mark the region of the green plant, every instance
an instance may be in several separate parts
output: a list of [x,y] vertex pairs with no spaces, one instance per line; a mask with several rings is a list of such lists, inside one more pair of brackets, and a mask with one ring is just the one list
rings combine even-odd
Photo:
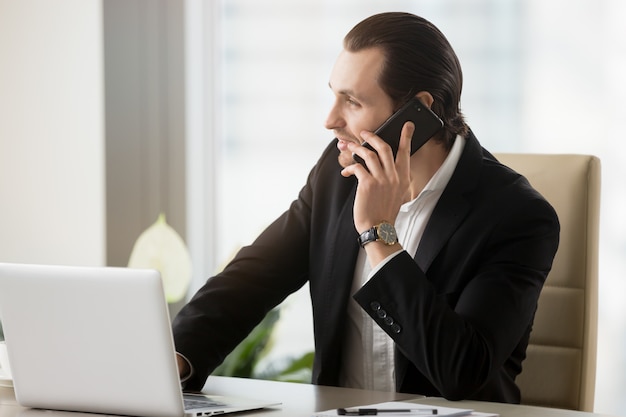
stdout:
[[286,357],[275,361],[262,370],[258,371],[254,373],[254,378],[288,382],[311,383],[312,369],[314,356],[314,352],[308,352],[299,357]]
[[313,352],[309,352],[299,357],[286,357],[275,360],[261,368],[259,364],[272,349],[272,335],[274,328],[280,317],[280,309],[275,309],[269,312],[266,316],[240,344],[229,354],[221,365],[214,371],[212,375],[243,377],[281,381],[309,383],[311,379],[311,370],[313,362]]
[[2,326],[2,322],[0,320],[0,341],[4,341],[4,335]]

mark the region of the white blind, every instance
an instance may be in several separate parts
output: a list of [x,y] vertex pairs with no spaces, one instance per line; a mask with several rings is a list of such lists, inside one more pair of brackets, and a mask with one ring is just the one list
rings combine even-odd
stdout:
[[477,133],[484,142],[504,140],[513,145],[519,138],[515,128],[505,138],[498,134],[518,124],[519,88],[519,30],[517,1],[475,0],[470,8],[465,2],[385,1],[289,1],[225,0],[221,2],[218,44],[218,80],[217,87],[220,130],[219,141],[217,211],[224,240],[218,258],[225,258],[240,245],[248,243],[294,199],[323,148],[334,135],[323,127],[332,96],[327,84],[334,60],[341,49],[343,37],[355,24],[371,14],[391,10],[402,10],[420,14],[439,25],[459,52],[468,78],[464,103],[468,103],[469,124],[481,126]]
[[[484,146],[495,152],[527,152],[590,153],[601,157],[603,166],[599,351],[596,411],[617,415],[626,405],[621,392],[626,360],[626,306],[621,300],[622,276],[626,275],[626,230],[623,180],[626,176],[626,142],[620,139],[622,115],[626,113],[625,92],[626,52],[626,2],[615,0],[553,0],[548,2],[537,0],[215,0],[213,19],[205,21],[205,30],[214,32],[214,43],[206,49],[215,87],[210,98],[215,107],[206,112],[215,118],[212,138],[216,151],[205,155],[205,165],[215,166],[217,189],[205,198],[215,210],[215,227],[207,230],[207,240],[215,241],[216,257],[221,263],[241,245],[247,244],[295,198],[308,172],[333,134],[322,127],[331,102],[328,77],[344,36],[356,23],[373,13],[396,10],[416,13],[433,22],[445,33],[459,56],[464,73],[463,110],[472,128]],[[306,325],[295,326],[306,332]]]

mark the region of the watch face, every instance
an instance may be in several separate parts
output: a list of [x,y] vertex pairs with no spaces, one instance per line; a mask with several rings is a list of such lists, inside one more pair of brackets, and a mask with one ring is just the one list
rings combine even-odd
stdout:
[[394,245],[397,241],[397,235],[394,226],[389,223],[384,222],[379,225],[377,229],[378,235],[381,240],[388,245]]

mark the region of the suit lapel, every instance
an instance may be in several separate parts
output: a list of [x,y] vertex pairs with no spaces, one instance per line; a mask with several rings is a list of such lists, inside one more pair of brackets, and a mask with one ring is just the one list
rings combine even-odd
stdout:
[[330,263],[336,266],[332,274],[341,277],[346,276],[350,277],[349,281],[351,286],[354,271],[354,267],[358,253],[359,247],[357,241],[357,235],[354,224],[353,209],[356,187],[355,186],[345,204],[338,220],[337,234],[335,240],[335,247],[334,256],[338,255],[350,260],[350,262],[345,261]]
[[317,378],[319,383],[328,384],[338,384],[341,361],[343,339],[345,330],[344,326],[347,304],[351,297],[350,292],[353,280],[354,270],[359,248],[353,218],[353,206],[356,189],[356,180],[352,189],[348,194],[344,204],[336,218],[332,219],[332,228],[334,234],[328,234],[328,245],[324,251],[324,264],[321,283],[320,297],[316,314],[316,321],[327,324],[322,329],[323,335],[316,335],[316,356],[324,359],[324,363],[320,364],[320,373]]
[[469,210],[469,205],[466,200],[457,196],[449,196],[445,199],[443,194],[427,226],[415,256],[416,261],[422,271],[426,272],[437,255],[453,233],[457,228]]
[[332,277],[335,285],[341,282],[341,289],[347,291],[351,288],[355,265],[359,247],[357,241],[357,235],[354,224],[353,213],[353,208],[356,189],[356,182],[348,196],[336,221],[336,233],[329,252],[329,261],[326,268],[327,272],[326,276]]
[[482,148],[471,132],[466,141],[463,152],[452,177],[435,208],[427,225],[417,251],[414,258],[422,270],[426,272],[447,241],[456,230],[471,209],[471,205],[468,194],[474,189],[478,181],[482,164]]

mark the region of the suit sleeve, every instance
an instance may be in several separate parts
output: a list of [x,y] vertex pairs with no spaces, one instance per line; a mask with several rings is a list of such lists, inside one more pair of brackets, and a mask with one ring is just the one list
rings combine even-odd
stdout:
[[470,398],[499,372],[516,347],[527,335],[533,319],[539,295],[558,245],[559,222],[551,206],[540,197],[492,201],[485,205],[488,209],[473,211],[451,238],[425,274],[410,255],[404,252],[393,259],[372,277],[354,297],[361,306],[392,338],[401,352],[434,386],[445,397],[452,400]]
[[[242,248],[222,272],[208,280],[176,317],[173,323],[174,338],[177,352],[188,358],[194,369],[194,375],[186,382],[186,390],[201,390],[208,376],[263,318],[269,311],[302,286],[308,279],[308,259],[310,240],[310,224],[312,191],[319,168],[319,162],[311,171],[308,181],[288,210],[268,227],[250,246]],[[333,147],[329,147],[321,158],[328,158]],[[255,204],[251,204],[249,209],[253,214]]]

